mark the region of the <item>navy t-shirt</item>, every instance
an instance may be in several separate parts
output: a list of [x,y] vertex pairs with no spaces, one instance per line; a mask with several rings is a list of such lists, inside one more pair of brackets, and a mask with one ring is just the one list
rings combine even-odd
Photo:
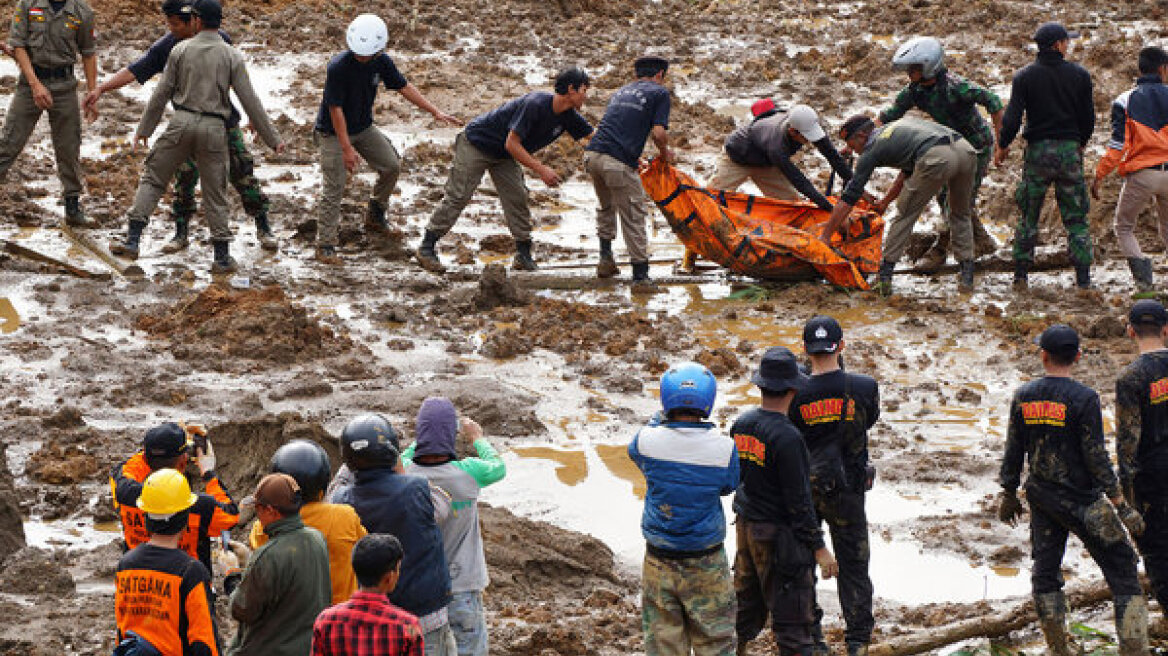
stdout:
[[389,56],[383,53],[366,63],[359,62],[351,51],[346,51],[333,57],[328,64],[323,96],[315,126],[316,130],[331,136],[334,132],[329,112],[329,107],[342,107],[348,134],[354,135],[373,125],[372,109],[380,83],[390,90],[401,90],[409,84]]
[[[144,54],[126,67],[132,73],[139,84],[144,84],[156,75],[163,71],[173,48],[179,41],[172,33],[168,32],[152,44]],[[232,112],[228,122],[228,127],[235,127],[239,124],[241,116],[232,102]],[[230,36],[223,30],[217,32],[228,45],[232,43]]]
[[617,91],[610,101],[587,150],[607,154],[635,168],[643,151],[645,143],[653,127],[659,125],[667,129],[670,110],[670,98],[668,90],[662,85],[643,79],[626,85]]
[[509,132],[514,131],[527,151],[531,154],[549,145],[565,131],[577,141],[592,133],[592,127],[574,108],[557,114],[553,110],[553,94],[546,92],[532,92],[476,117],[469,122],[465,130],[465,135],[469,142],[489,156],[499,158],[509,158],[510,154],[504,148]]

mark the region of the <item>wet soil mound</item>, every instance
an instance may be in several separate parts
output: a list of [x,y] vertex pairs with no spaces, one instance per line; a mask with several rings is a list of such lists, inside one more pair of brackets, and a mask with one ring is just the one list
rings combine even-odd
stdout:
[[309,361],[350,351],[354,345],[349,339],[337,336],[329,327],[321,325],[306,309],[289,301],[281,287],[273,285],[260,289],[234,290],[213,286],[155,314],[146,314],[136,318],[135,327],[158,339],[169,340],[171,351],[177,359],[219,361],[224,356],[282,364]]
[[208,438],[213,446],[218,460],[216,470],[221,481],[237,501],[252,493],[259,480],[269,472],[269,464],[271,457],[280,446],[294,439],[304,439],[319,443],[329,455],[332,472],[341,465],[337,439],[328,433],[319,423],[305,421],[298,413],[283,413],[279,415],[269,415],[256,418],[223,423],[208,428]]
[[0,560],[19,550],[25,546],[25,537],[22,517],[20,512],[19,501],[14,488],[13,479],[6,460],[6,448],[0,448]]
[[73,592],[75,588],[74,580],[53,552],[33,547],[27,547],[9,556],[3,563],[0,573],[0,591],[16,594],[45,594],[60,595]]

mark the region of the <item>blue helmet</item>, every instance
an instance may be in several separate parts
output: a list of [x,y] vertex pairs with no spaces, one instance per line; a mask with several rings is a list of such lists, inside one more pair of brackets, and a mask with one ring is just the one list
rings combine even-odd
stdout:
[[710,416],[717,392],[716,379],[708,368],[695,362],[685,362],[673,366],[662,376],[660,384],[660,395],[664,411],[667,417],[676,409],[691,409],[706,417]]

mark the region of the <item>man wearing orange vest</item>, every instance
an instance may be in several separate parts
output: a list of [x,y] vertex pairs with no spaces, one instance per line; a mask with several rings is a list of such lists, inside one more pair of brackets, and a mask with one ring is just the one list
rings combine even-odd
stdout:
[[[114,467],[110,475],[110,484],[115,508],[121,519],[126,549],[133,549],[151,538],[146,525],[145,513],[136,505],[143,491],[143,482],[153,472],[166,468],[183,472],[191,458],[192,444],[188,432],[202,436],[202,428],[192,427],[185,429],[177,423],[169,422],[155,427],[146,432],[142,442],[142,450],[124,462]],[[235,526],[239,519],[239,510],[235,501],[223,487],[214,472],[215,458],[213,449],[208,441],[205,446],[192,449],[207,493],[199,494],[189,510],[189,519],[180,539],[179,548],[201,562],[210,572],[211,568],[211,538]]]

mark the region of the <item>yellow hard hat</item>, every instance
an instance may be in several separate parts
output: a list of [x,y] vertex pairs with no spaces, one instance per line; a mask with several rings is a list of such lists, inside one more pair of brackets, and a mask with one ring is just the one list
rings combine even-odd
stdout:
[[155,515],[173,515],[189,508],[196,502],[198,496],[192,493],[186,477],[175,469],[164,468],[156,471],[149,475],[144,482],[142,491],[137,502],[137,507],[148,514]]

